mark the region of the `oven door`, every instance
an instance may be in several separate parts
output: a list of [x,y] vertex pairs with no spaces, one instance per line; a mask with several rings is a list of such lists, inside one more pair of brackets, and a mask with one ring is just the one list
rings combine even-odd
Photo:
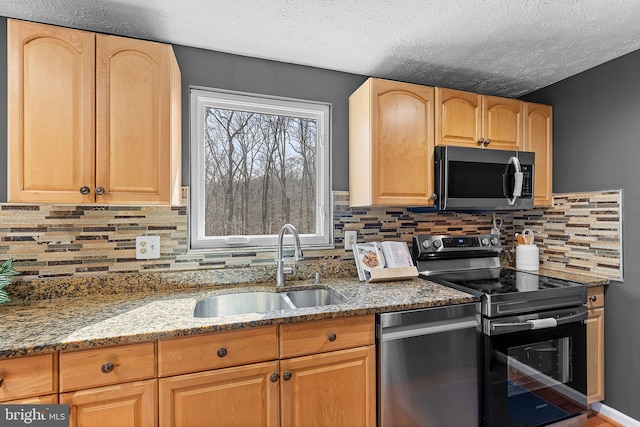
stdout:
[[587,359],[586,352],[586,308],[580,307],[552,312],[490,320],[487,324],[493,322],[493,335],[483,334],[484,371],[483,390],[485,425],[493,427],[499,426],[520,427],[544,426],[585,425],[587,405],[586,390]]

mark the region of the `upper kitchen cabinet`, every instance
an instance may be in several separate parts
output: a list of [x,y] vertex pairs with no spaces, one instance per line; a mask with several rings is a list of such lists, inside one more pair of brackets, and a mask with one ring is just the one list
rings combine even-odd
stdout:
[[349,97],[349,154],[350,206],[432,206],[434,202],[432,195],[434,191],[433,172],[434,133],[433,129],[434,105],[434,88],[399,82],[370,78]]
[[551,206],[553,202],[552,193],[552,106],[530,103],[524,103],[526,120],[525,125],[525,140],[524,150],[535,152],[534,206]]
[[128,204],[178,204],[180,200],[180,113],[180,72],[171,46],[162,44],[8,19],[8,171],[9,177],[8,200],[12,202]]
[[518,150],[523,148],[524,103],[518,100],[491,96],[444,88],[435,88],[435,145],[452,145],[510,150]]

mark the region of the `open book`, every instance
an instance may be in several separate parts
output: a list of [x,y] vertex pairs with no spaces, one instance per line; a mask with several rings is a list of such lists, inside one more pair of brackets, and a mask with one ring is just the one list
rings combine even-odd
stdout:
[[[387,241],[382,242],[374,242],[360,243],[352,245],[356,266],[358,271],[359,279],[362,281],[378,277],[386,277],[386,280],[391,280],[417,276],[417,270],[414,266],[413,261],[406,242]],[[393,271],[387,270],[381,275],[383,269],[398,269]]]

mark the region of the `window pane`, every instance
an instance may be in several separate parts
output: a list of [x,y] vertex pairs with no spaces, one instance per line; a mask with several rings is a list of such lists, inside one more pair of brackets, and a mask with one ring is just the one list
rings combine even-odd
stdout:
[[301,234],[316,234],[316,157],[317,123],[315,119],[209,107],[204,107],[204,122],[205,236],[253,235],[276,235],[283,223],[293,223]]

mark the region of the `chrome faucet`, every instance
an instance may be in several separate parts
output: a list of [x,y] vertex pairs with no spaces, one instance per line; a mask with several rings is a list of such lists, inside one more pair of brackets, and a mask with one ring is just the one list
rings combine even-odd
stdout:
[[[287,223],[281,227],[278,237],[278,247],[276,263],[277,263],[276,280],[276,286],[284,286],[285,282],[285,273],[294,273],[296,265],[296,261],[303,259],[303,254],[300,243],[299,235],[296,229],[293,225]],[[283,245],[284,235],[287,230],[293,235],[294,239],[295,252],[293,260],[293,266],[288,268],[284,267]]]

